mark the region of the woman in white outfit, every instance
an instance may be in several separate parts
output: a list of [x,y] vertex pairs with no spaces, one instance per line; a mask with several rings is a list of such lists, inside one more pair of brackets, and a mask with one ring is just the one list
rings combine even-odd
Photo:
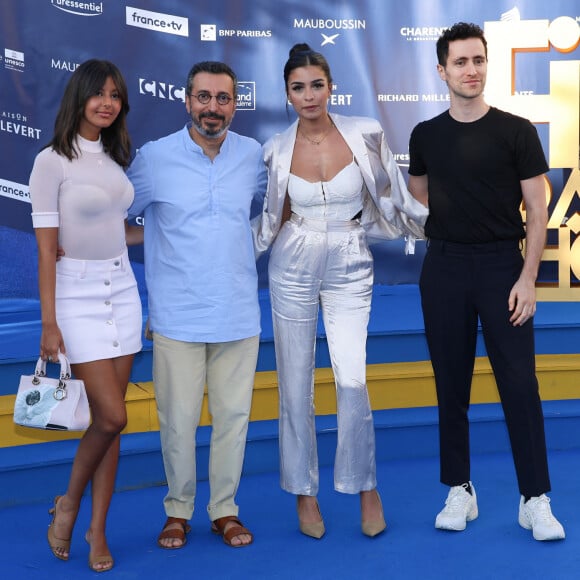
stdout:
[[[91,481],[92,517],[85,538],[89,545],[89,567],[96,572],[108,571],[114,566],[105,535],[106,518],[114,487],[119,451],[120,433],[128,420],[124,400],[134,355],[141,347],[141,304],[135,279],[127,256],[125,216],[133,198],[133,188],[124,172],[130,161],[130,143],[126,125],[126,115],[129,109],[126,85],[118,69],[108,61],[91,60],[79,65],[69,80],[56,118],[54,135],[49,145],[37,155],[30,178],[32,217],[37,239],[39,267],[38,273],[42,323],[40,354],[44,360],[57,361],[59,351],[69,357],[74,375],[84,381],[91,409],[92,423],[79,443],[66,493],[55,498],[48,534],[49,545],[54,555],[61,560],[69,559],[71,535],[85,488]],[[143,235],[133,230],[134,242],[139,242]],[[57,247],[65,254],[57,263]]]
[[256,250],[259,255],[273,243],[269,264],[269,278],[280,398],[279,431],[282,488],[296,495],[300,531],[317,539],[324,535],[325,528],[316,497],[319,485],[314,408],[315,343],[319,305],[322,313],[337,391],[338,438],[334,474],[334,488],[341,493],[360,494],[362,532],[370,537],[381,533],[386,527],[376,481],[375,445],[374,428],[366,382],[366,342],[373,283],[373,260],[367,244],[367,233],[387,240],[407,236],[410,243],[422,235],[427,210],[409,195],[404,180],[388,147],[380,124],[375,119],[328,114],[327,105],[333,84],[326,59],[304,43],[292,47],[284,72],[287,96],[298,116],[297,121],[283,133],[273,137],[264,146],[265,161],[269,169],[269,184],[262,215],[254,223]]

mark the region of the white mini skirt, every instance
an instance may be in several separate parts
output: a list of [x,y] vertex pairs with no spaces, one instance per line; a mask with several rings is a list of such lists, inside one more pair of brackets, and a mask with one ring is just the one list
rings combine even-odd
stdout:
[[62,333],[68,359],[72,363],[81,363],[133,354],[141,350],[142,320],[142,309],[136,281],[129,260],[126,250],[123,255],[116,258],[104,260],[79,260],[62,257],[56,264],[56,314],[57,322]]

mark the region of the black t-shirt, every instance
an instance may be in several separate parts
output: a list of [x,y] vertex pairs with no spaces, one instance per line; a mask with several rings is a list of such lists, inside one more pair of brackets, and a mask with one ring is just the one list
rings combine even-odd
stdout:
[[491,107],[486,115],[474,122],[465,123],[454,120],[447,111],[432,119],[418,124],[413,130],[410,140],[410,175],[420,176],[428,174],[429,214],[425,227],[426,237],[462,243],[475,243],[524,238],[525,232],[519,208],[522,200],[520,181],[546,173],[549,169],[535,128],[528,120]]

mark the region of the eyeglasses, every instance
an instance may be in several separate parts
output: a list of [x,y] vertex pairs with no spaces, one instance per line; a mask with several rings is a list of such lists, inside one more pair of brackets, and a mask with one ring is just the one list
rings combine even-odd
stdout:
[[212,98],[215,98],[217,103],[222,106],[227,105],[234,99],[228,93],[219,93],[216,95],[212,95],[208,92],[203,91],[196,94],[190,94],[190,96],[196,98],[200,104],[205,105],[209,104]]

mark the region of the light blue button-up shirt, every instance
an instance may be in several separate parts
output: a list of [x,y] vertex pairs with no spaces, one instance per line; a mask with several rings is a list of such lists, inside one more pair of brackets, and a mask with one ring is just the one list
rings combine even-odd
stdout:
[[256,140],[228,131],[219,153],[212,161],[191,138],[186,124],[183,130],[143,145],[127,172],[135,188],[135,199],[129,210],[129,218],[143,214],[145,221],[145,275],[148,292],[150,327],[155,332],[172,339],[189,342],[225,342],[256,336],[260,331],[260,315],[257,291],[257,273],[250,224],[250,212],[253,198],[260,202],[266,188],[267,174],[262,158],[260,145]]

